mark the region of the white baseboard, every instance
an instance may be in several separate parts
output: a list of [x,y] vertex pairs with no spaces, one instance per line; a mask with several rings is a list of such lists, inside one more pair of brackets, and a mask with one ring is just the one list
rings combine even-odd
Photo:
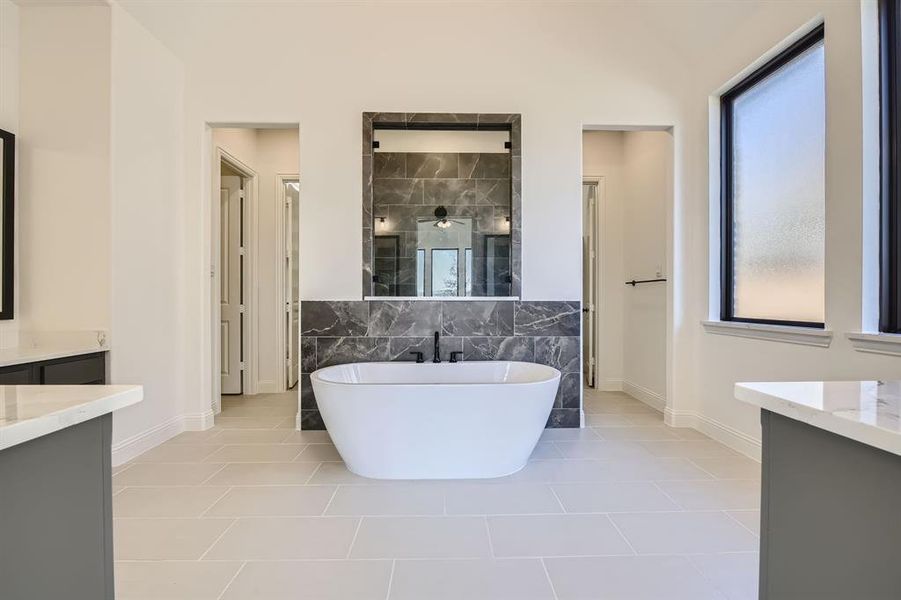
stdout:
[[202,413],[188,414],[182,416],[184,423],[184,431],[204,431],[213,427],[215,414],[213,410],[210,409]]
[[211,409],[203,413],[180,415],[142,432],[134,435],[113,445],[112,450],[112,466],[118,466],[127,462],[165,442],[179,434],[185,431],[202,431],[213,427],[214,414]]
[[675,427],[690,427],[698,430],[715,440],[748,457],[759,462],[761,458],[761,441],[721,422],[691,411],[674,411],[667,407],[664,411],[664,420],[666,424]]
[[296,414],[295,421],[295,428],[296,430],[300,430],[302,429],[301,424],[301,413],[299,410]]
[[602,381],[598,381],[595,388],[599,391],[605,391],[610,392],[619,391],[623,391],[623,381],[620,379],[610,379]]
[[666,406],[666,400],[663,396],[647,388],[631,382],[622,381],[622,391],[636,399],[646,404],[659,411],[663,412]]

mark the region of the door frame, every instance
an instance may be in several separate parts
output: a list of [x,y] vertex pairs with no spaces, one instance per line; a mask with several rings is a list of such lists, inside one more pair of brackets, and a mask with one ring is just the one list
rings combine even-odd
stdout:
[[[276,286],[279,291],[276,295],[280,325],[277,332],[277,342],[282,357],[276,374],[280,381],[279,388],[282,392],[288,391],[287,382],[287,369],[285,353],[287,349],[287,341],[285,333],[290,322],[286,306],[289,300],[287,291],[285,287],[285,263],[286,237],[285,206],[287,201],[284,189],[284,181],[296,179],[299,183],[300,178],[298,173],[279,173],[275,175],[276,197],[278,209],[275,213],[276,245],[282,252],[276,256]],[[294,333],[298,338],[298,349],[299,345],[300,330]],[[300,206],[294,206],[293,210],[298,211]]]
[[255,367],[253,357],[257,348],[256,330],[253,326],[256,313],[256,303],[253,291],[257,289],[256,280],[257,270],[255,264],[257,259],[255,230],[258,220],[258,177],[254,170],[224,149],[217,146],[214,151],[210,205],[211,242],[209,250],[210,270],[210,297],[211,321],[210,326],[211,358],[211,404],[216,415],[221,411],[221,347],[220,324],[221,315],[220,260],[220,233],[221,221],[219,197],[219,188],[221,180],[221,166],[223,162],[244,177],[243,231],[244,249],[242,292],[244,310],[241,322],[242,336],[242,355],[244,366],[242,377],[242,394],[255,394]]
[[[593,183],[596,187],[596,204],[594,213],[595,253],[595,270],[593,274],[594,288],[595,322],[593,342],[595,355],[594,374],[594,390],[603,389],[599,376],[600,359],[599,354],[599,340],[603,339],[604,324],[601,316],[606,297],[604,255],[602,240],[606,240],[606,220],[604,216],[606,209],[606,177],[601,175],[583,175],[581,179],[583,185]],[[581,385],[585,385],[584,372]],[[585,294],[583,289],[583,300]]]

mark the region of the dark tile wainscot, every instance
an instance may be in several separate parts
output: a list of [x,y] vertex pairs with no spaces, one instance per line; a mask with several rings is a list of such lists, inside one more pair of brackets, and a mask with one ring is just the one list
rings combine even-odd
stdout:
[[384,301],[303,301],[301,305],[301,358],[300,399],[301,425],[303,429],[324,429],[310,381],[310,373],[325,366],[354,362],[412,360],[411,351],[422,351],[428,361],[433,358],[432,334],[441,331],[442,360],[448,360],[451,351],[463,351],[463,360],[517,360],[547,364],[562,371],[561,383],[547,427],[578,427],[581,379],[580,364],[580,303],[576,301],[425,301],[388,300]]

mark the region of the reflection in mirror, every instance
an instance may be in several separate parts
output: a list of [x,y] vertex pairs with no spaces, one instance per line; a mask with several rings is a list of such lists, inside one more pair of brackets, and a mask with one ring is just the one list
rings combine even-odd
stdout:
[[14,240],[14,184],[15,162],[15,135],[0,129],[0,194],[2,194],[2,205],[0,205],[0,254],[0,282],[2,282],[2,291],[0,291],[0,319],[5,320],[14,318],[13,308],[14,280],[13,266]]
[[470,296],[511,296],[511,175],[510,132],[494,130],[411,130],[377,129],[373,133],[377,145],[372,156],[372,228],[373,236],[372,291],[375,296],[465,297]]

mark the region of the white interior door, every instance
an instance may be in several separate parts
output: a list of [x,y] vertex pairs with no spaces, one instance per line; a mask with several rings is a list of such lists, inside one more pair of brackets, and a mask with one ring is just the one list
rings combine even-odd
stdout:
[[299,180],[282,180],[285,187],[285,238],[286,242],[285,257],[285,269],[286,351],[286,360],[287,388],[292,388],[297,384],[299,369],[299,283],[298,279],[299,253],[299,212],[298,208],[299,192]]
[[239,394],[243,392],[241,355],[242,341],[242,247],[242,177],[227,175],[221,177],[220,200],[220,305],[221,394]]
[[583,346],[583,369],[586,385],[593,388],[596,384],[596,373],[597,355],[596,333],[597,285],[596,281],[597,265],[597,224],[598,184],[594,182],[583,182]]

